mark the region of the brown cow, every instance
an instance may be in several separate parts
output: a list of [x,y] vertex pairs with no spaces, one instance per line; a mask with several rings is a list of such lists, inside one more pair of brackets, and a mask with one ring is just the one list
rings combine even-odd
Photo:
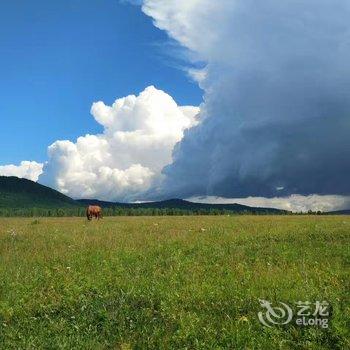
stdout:
[[102,208],[99,206],[95,206],[89,205],[86,211],[86,215],[88,220],[91,220],[94,216],[97,220],[98,219],[102,218]]

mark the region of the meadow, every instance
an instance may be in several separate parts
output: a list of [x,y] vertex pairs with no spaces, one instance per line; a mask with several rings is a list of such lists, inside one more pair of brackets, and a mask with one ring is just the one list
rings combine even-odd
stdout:
[[[330,349],[350,349],[349,269],[350,261],[350,217],[343,216],[240,216],[105,217],[102,221],[87,222],[85,218],[0,218],[0,349]],[[331,307],[329,327],[299,326],[292,323],[265,327],[258,321],[257,313],[263,309],[258,299],[265,299],[276,305],[283,301],[294,308],[297,301],[327,301]]]

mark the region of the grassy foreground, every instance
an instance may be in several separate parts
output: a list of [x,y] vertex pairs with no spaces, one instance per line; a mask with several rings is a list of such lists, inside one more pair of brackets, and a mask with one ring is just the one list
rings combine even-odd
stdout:
[[[350,313],[349,309],[350,217],[298,216],[241,216],[213,217],[113,217],[89,223],[82,218],[17,219],[0,219],[0,349],[331,349],[349,349]],[[260,324],[257,315],[262,309],[258,298],[268,300],[276,304],[281,301],[292,305],[299,301],[327,300],[333,308],[329,328],[303,327],[290,324],[268,328]]]

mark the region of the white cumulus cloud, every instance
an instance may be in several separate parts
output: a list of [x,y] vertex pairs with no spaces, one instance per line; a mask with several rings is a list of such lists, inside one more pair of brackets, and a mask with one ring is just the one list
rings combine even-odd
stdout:
[[5,176],[15,176],[21,178],[25,178],[33,181],[37,181],[39,176],[42,173],[43,165],[44,164],[33,161],[23,161],[18,165],[12,165],[14,164],[4,165],[0,166],[0,175]]
[[81,136],[74,142],[63,140],[54,142],[48,149],[48,160],[40,177],[39,182],[52,187],[74,198],[97,198],[107,200],[130,200],[137,199],[152,186],[156,185],[161,179],[161,169],[172,162],[172,152],[175,144],[181,140],[186,129],[196,124],[196,116],[199,111],[199,107],[187,106],[178,106],[171,96],[162,91],[150,86],[137,96],[133,95],[117,99],[111,107],[100,101],[92,105],[91,112],[96,121],[102,125],[104,129],[102,134]]

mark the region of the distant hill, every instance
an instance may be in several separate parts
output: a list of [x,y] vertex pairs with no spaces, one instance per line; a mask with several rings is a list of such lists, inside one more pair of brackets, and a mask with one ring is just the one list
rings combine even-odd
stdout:
[[341,210],[329,212],[326,214],[335,215],[350,215],[350,209],[344,209],[346,210]]
[[152,202],[134,203],[128,203],[114,202],[102,201],[94,199],[81,199],[76,201],[85,205],[98,205],[102,207],[109,208],[117,207],[128,208],[156,208],[160,209],[167,208],[172,209],[197,210],[209,210],[213,209],[222,210],[228,210],[234,212],[240,213],[247,212],[264,213],[279,214],[285,213],[287,211],[271,208],[265,208],[251,207],[243,205],[237,204],[215,204],[197,203],[188,201],[181,199],[172,199],[161,201]]
[[253,207],[237,204],[214,204],[196,203],[180,199],[171,199],[162,201],[138,203],[126,203],[102,201],[95,199],[85,199],[75,200],[55,190],[32,181],[21,178],[0,176],[0,208],[16,208],[20,209],[37,208],[49,209],[68,208],[82,208],[88,205],[99,205],[103,208],[144,209],[180,209],[186,211],[201,211],[208,212],[212,210],[218,210],[221,212],[225,210],[237,213],[258,213],[281,214],[286,213],[286,211],[272,208],[261,208]]
[[50,188],[29,180],[23,178],[0,176],[0,208],[29,208],[33,207],[42,208],[58,208],[75,207],[79,205],[79,203],[59,192]]

